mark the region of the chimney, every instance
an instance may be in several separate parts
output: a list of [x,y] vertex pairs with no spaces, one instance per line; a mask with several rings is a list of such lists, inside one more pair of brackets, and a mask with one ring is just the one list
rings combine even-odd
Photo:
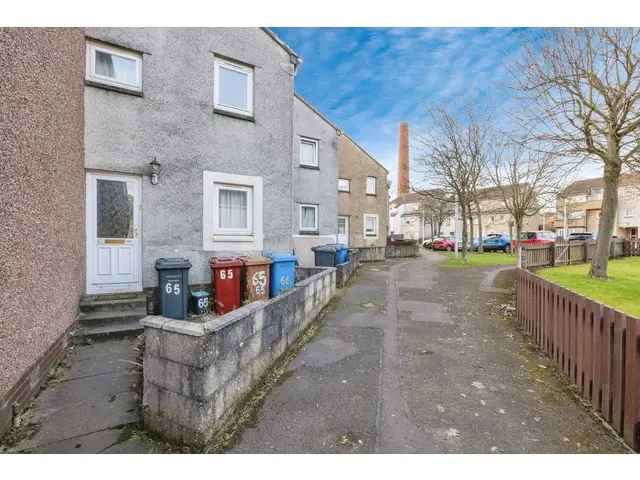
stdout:
[[408,127],[408,123],[400,122],[399,133],[398,162],[398,187],[397,195],[399,196],[403,194],[409,193],[410,186],[409,171],[409,150]]

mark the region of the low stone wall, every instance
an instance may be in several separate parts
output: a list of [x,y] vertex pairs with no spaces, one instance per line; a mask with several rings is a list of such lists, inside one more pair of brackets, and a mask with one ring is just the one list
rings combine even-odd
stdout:
[[385,254],[387,258],[402,258],[417,257],[419,253],[419,248],[418,244],[414,242],[414,243],[405,244],[397,245],[387,245]]
[[349,249],[349,261],[345,263],[337,265],[336,278],[336,286],[339,288],[344,288],[344,287],[352,276],[357,270],[360,264],[360,251],[357,249]]
[[330,301],[336,290],[336,268],[296,268],[297,280],[296,286],[278,297],[265,301],[254,302],[222,316],[207,315],[200,322],[173,320],[158,316],[149,316],[142,320],[145,330],[143,413],[145,428],[175,442],[199,446],[207,443],[220,428],[238,403],[259,381],[266,371]]
[[365,262],[384,261],[386,257],[385,256],[386,247],[363,247],[358,249],[360,253],[360,262]]

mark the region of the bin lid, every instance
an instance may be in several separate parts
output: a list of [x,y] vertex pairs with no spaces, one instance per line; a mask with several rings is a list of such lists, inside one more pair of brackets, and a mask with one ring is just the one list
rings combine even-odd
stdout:
[[345,244],[341,243],[334,243],[332,244],[327,244],[327,246],[332,246],[340,250],[347,250],[347,246]]
[[183,258],[160,258],[156,260],[155,267],[158,270],[181,269],[188,269],[192,266],[189,259]]
[[198,298],[207,297],[209,296],[209,293],[206,291],[193,291],[192,290],[191,295]]
[[315,252],[316,251],[325,252],[336,253],[336,252],[341,249],[339,248],[333,244],[330,244],[326,245],[322,245],[310,248]]
[[297,262],[297,257],[287,252],[270,252],[266,255],[275,263],[282,262]]
[[257,256],[255,257],[241,257],[242,263],[246,266],[255,266],[268,265],[272,263],[272,259],[262,256]]
[[239,257],[231,256],[226,257],[211,257],[209,263],[211,268],[219,268],[238,267],[242,266],[242,261]]

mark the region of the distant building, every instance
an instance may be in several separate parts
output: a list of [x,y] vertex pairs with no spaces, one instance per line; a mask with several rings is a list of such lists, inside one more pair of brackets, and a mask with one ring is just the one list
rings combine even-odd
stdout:
[[[578,232],[589,232],[596,235],[598,231],[604,186],[603,177],[574,181],[558,195],[556,202],[556,217],[555,222],[556,232],[563,236]],[[614,228],[614,235],[629,239],[637,239],[640,226],[640,175],[634,174],[623,174],[620,179],[618,191],[618,212],[615,219]]]

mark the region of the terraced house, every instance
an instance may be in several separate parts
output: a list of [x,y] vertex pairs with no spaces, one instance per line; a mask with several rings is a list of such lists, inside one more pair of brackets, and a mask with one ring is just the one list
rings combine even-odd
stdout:
[[[557,233],[564,236],[574,233],[591,232],[595,237],[597,233],[600,216],[604,184],[602,178],[593,178],[572,182],[558,197],[556,203],[556,220],[555,225]],[[640,177],[636,174],[623,174],[620,179],[618,191],[618,211],[614,225],[614,235],[631,240],[638,239],[640,224]]]

